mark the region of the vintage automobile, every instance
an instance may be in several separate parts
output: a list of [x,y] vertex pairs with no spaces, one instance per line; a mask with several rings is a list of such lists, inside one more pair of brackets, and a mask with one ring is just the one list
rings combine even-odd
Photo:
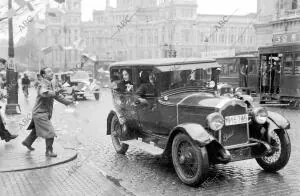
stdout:
[[[117,153],[125,154],[129,146],[134,146],[151,154],[171,159],[178,176],[183,183],[192,186],[198,185],[205,181],[209,170],[209,166],[213,164],[225,164],[230,162],[256,158],[257,163],[266,171],[273,172],[280,170],[288,163],[291,151],[291,144],[287,130],[291,127],[289,121],[279,114],[269,111],[261,107],[255,107],[238,98],[227,96],[219,96],[216,90],[218,78],[213,74],[220,65],[215,60],[191,58],[180,59],[174,58],[172,59],[154,59],[118,62],[110,65],[110,74],[112,85],[112,92],[114,108],[107,117],[107,134],[111,136],[113,145]],[[122,88],[125,79],[121,75],[125,71],[130,75],[128,83],[133,84],[133,89]]]
[[89,97],[94,96],[96,100],[99,100],[100,96],[100,86],[95,79],[91,78],[88,72],[82,71],[77,71],[70,74],[70,81],[67,81],[63,86],[65,89],[66,95],[69,94],[73,97],[74,100],[78,100],[79,98],[83,99],[87,99],[87,97]]

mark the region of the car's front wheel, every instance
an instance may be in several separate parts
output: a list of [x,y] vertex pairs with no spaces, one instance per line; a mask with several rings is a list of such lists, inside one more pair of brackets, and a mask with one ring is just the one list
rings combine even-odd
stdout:
[[200,184],[206,180],[209,167],[209,163],[207,151],[205,147],[201,147],[197,145],[194,141],[192,141],[190,137],[184,134],[178,134],[174,139],[172,145],[172,159],[174,167],[178,176],[182,182],[188,185],[192,186],[196,186]]
[[275,172],[283,168],[288,162],[290,157],[291,149],[291,144],[289,136],[286,130],[274,130],[272,134],[271,147],[272,145],[272,152],[262,157],[258,158],[256,158],[257,163],[266,171],[271,172]]
[[127,151],[129,146],[128,145],[121,142],[119,135],[121,135],[121,128],[122,128],[117,116],[116,115],[112,117],[111,124],[111,136],[113,145],[117,153],[121,154],[125,154]]

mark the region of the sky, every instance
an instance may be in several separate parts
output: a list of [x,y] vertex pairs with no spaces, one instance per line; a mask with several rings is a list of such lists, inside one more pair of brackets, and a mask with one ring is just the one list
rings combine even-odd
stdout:
[[[240,15],[242,15],[255,12],[257,11],[257,0],[197,0],[198,2],[198,13],[203,14],[224,14],[229,15],[235,12],[235,14]],[[96,10],[105,8],[106,0],[82,0],[82,18],[84,21],[89,20],[91,20],[92,12],[94,9]],[[111,0],[111,3],[114,8],[116,4],[116,0]],[[236,12],[234,11],[237,10]]]

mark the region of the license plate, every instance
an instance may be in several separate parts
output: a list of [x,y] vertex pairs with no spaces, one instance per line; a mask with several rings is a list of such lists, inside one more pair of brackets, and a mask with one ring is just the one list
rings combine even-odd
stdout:
[[244,124],[248,122],[248,114],[242,114],[242,115],[226,116],[225,119],[225,125],[228,126],[242,124]]

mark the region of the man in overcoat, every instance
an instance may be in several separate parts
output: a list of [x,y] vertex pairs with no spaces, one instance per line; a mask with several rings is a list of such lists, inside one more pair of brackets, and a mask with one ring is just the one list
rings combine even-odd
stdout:
[[27,130],[32,130],[28,137],[21,143],[25,146],[30,150],[35,150],[32,146],[33,142],[39,137],[45,138],[46,144],[46,157],[55,157],[58,155],[53,152],[53,147],[54,137],[56,137],[55,131],[53,126],[50,120],[51,120],[53,109],[53,104],[55,100],[66,105],[74,104],[72,100],[65,99],[63,95],[60,95],[61,89],[55,89],[52,82],[53,77],[53,73],[51,68],[44,68],[39,72],[42,78],[38,85],[37,90],[37,96],[35,105],[33,109],[32,116],[32,120]]

